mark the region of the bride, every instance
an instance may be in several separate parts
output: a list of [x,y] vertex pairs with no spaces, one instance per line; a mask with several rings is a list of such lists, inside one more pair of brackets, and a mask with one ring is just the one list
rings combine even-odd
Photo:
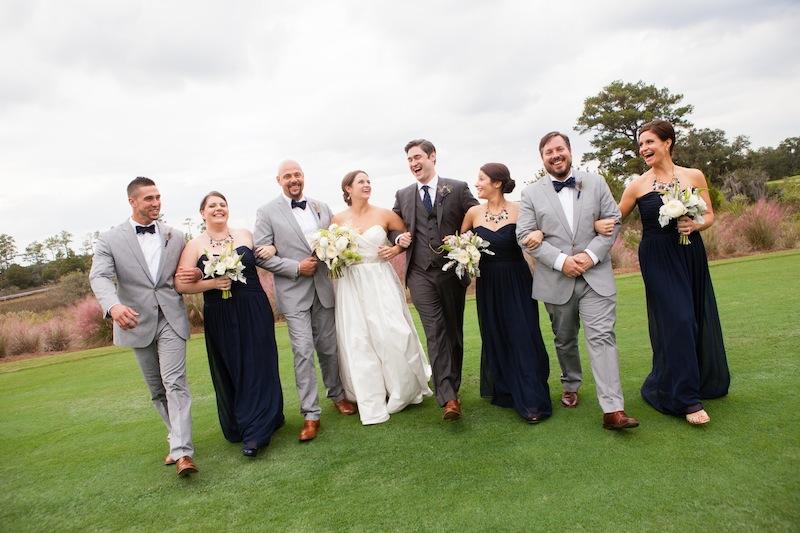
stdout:
[[363,260],[344,269],[336,288],[335,317],[339,351],[341,379],[348,399],[356,401],[363,425],[382,423],[388,420],[390,414],[398,412],[408,405],[421,403],[424,397],[433,395],[428,385],[431,371],[405,299],[405,292],[394,269],[388,262],[403,250],[399,245],[390,246],[386,236],[389,230],[406,231],[403,221],[392,211],[370,205],[371,184],[368,175],[358,170],[347,173],[342,182],[343,197],[349,208],[333,217],[332,223],[353,228],[357,234],[358,251]]

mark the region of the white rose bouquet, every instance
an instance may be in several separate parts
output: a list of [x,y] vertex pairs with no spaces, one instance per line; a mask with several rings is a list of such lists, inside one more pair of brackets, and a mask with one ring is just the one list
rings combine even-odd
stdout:
[[358,247],[354,230],[348,227],[331,224],[328,229],[321,229],[313,233],[309,238],[309,243],[316,256],[328,266],[329,275],[332,279],[341,278],[344,268],[362,260],[362,256],[358,252]]
[[[677,219],[683,216],[688,216],[701,224],[704,222],[703,215],[707,210],[707,204],[700,195],[699,189],[691,187],[685,189],[681,189],[679,184],[675,183],[661,193],[663,205],[659,208],[659,224],[663,227],[669,224],[672,219]],[[681,234],[679,238],[679,243],[683,245],[689,245],[690,241],[687,235]]]
[[454,267],[456,275],[462,280],[466,275],[476,277],[480,276],[479,265],[481,254],[494,255],[494,252],[488,250],[490,243],[470,231],[464,233],[446,236],[443,240],[444,244],[438,250],[447,253],[445,257],[450,261],[443,266],[441,270],[446,271]]
[[[246,279],[243,274],[244,266],[242,263],[242,255],[235,252],[231,241],[222,251],[219,255],[214,255],[206,249],[205,254],[208,259],[203,263],[204,267],[204,279],[225,276],[229,277],[233,281],[239,281],[246,284]],[[229,299],[232,295],[230,290],[222,290],[222,299]]]

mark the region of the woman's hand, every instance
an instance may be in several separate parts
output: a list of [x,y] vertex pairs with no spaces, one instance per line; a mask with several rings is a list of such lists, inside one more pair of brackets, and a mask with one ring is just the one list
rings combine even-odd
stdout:
[[687,236],[695,230],[695,224],[694,220],[687,216],[683,216],[678,219],[677,226],[678,232],[683,235],[687,235]]
[[610,236],[613,232],[614,228],[616,224],[616,220],[612,218],[606,219],[600,219],[594,222],[594,228],[597,234],[606,236]]
[[232,280],[227,276],[216,277],[211,279],[211,285],[213,289],[222,290],[230,290],[232,284]]
[[271,258],[276,255],[277,251],[276,247],[272,245],[266,245],[262,246],[257,246],[255,252],[258,259],[266,260]]
[[544,236],[543,232],[540,230],[536,230],[529,233],[524,239],[522,243],[526,249],[530,250],[534,250],[539,247],[543,240]]
[[392,246],[380,246],[378,250],[378,255],[381,260],[385,261],[389,261],[398,255],[405,250],[400,244]]

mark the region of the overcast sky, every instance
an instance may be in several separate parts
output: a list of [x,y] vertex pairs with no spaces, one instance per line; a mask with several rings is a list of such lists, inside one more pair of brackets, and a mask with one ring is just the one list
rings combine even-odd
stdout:
[[480,165],[491,160],[507,163],[517,181],[529,179],[541,166],[536,147],[541,135],[556,128],[572,133],[575,159],[588,149],[588,139],[572,131],[584,101],[613,80],[644,81],[680,94],[696,108],[690,117],[696,125],[749,136],[754,147],[771,146],[800,133],[800,1],[544,2],[518,1],[251,1],[72,1],[0,0],[0,232],[13,235],[21,252],[27,244],[65,230],[74,234],[77,249],[88,231],[109,229],[130,215],[124,188],[137,174],[154,178],[161,191],[166,222],[179,227],[187,216],[198,222],[197,203],[206,192],[217,188],[229,197],[232,226],[252,227],[257,208],[280,193],[274,178],[279,161],[288,157],[300,161],[306,175],[306,193],[341,211],[340,178],[356,167],[371,174],[374,204],[391,207],[396,190],[412,181],[402,148],[409,139],[425,136],[437,145],[439,174],[473,183]]

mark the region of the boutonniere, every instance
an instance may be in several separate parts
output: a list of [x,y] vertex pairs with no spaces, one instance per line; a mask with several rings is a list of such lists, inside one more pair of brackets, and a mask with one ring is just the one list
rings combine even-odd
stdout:
[[172,235],[171,232],[171,230],[168,230],[166,235],[165,238],[165,243],[164,247],[166,248]]
[[321,215],[319,207],[317,203],[316,202],[312,202],[311,205],[312,208],[316,214],[318,218],[321,218]]
[[437,188],[437,194],[440,199],[439,203],[444,200],[444,198],[452,192],[452,188],[450,186],[446,185],[442,185]]
[[577,199],[580,199],[581,194],[582,190],[582,180],[577,180],[576,178],[576,189],[578,194],[577,195]]

